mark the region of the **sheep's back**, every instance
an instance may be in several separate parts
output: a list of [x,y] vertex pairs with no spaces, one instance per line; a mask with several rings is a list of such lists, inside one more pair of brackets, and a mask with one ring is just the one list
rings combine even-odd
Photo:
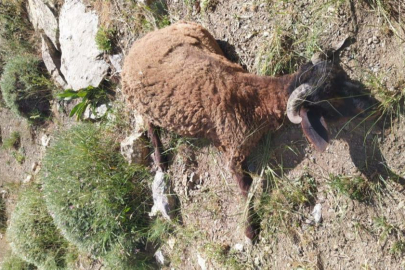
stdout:
[[125,60],[122,77],[123,93],[129,105],[142,114],[152,123],[175,132],[184,136],[190,136],[207,137],[215,142],[217,134],[216,127],[224,125],[223,120],[229,118],[229,102],[234,82],[233,77],[236,72],[246,72],[238,65],[232,63],[225,58],[217,43],[207,30],[196,24],[182,22],[149,34],[136,42],[134,44]]

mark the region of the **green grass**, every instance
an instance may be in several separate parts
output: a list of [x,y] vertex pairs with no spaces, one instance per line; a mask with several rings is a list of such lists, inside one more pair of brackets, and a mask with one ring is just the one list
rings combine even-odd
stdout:
[[42,179],[46,202],[49,211],[53,213],[55,222],[68,240],[78,247],[80,251],[89,253],[101,259],[111,269],[140,269],[147,268],[149,255],[144,249],[146,237],[150,226],[147,214],[151,207],[151,195],[147,185],[151,177],[143,167],[136,165],[129,166],[119,152],[114,133],[110,133],[101,127],[89,124],[80,124],[69,130],[64,131],[57,136],[53,145],[49,147],[43,161],[42,172]]
[[20,146],[21,140],[21,136],[19,132],[17,131],[13,131],[10,136],[10,137],[5,139],[3,142],[2,147],[5,149],[9,150],[15,148],[13,149],[18,149]]
[[53,221],[46,208],[39,186],[35,185],[24,188],[20,195],[15,209],[11,216],[9,227],[7,229],[6,236],[14,253],[26,261],[36,266],[41,269],[67,269],[67,264],[66,257],[69,252],[68,244],[53,223]]
[[360,202],[371,202],[373,198],[373,190],[371,184],[367,180],[362,177],[356,177],[337,175],[330,175],[330,180],[329,184],[336,192],[344,195],[348,197],[353,200],[356,200]]
[[7,218],[6,207],[6,203],[2,196],[0,196],[0,233],[4,233],[6,229],[7,225]]
[[38,268],[36,266],[25,261],[18,256],[11,252],[10,252],[3,258],[3,262],[0,265],[0,269],[5,270],[34,270]]
[[112,51],[113,47],[113,40],[115,32],[113,29],[108,29],[101,27],[97,31],[95,39],[97,47],[101,50],[107,52],[107,53]]
[[264,176],[268,182],[268,191],[263,192],[256,210],[261,221],[261,237],[268,238],[277,233],[281,232],[289,234],[295,228],[300,225],[303,217],[303,209],[314,204],[317,188],[314,178],[307,176],[303,176],[296,180],[278,177],[269,167],[265,172]]
[[1,77],[0,84],[3,98],[7,107],[11,109],[16,114],[31,119],[34,123],[42,120],[49,115],[51,92],[53,85],[51,81],[43,75],[45,71],[41,64],[40,59],[32,55],[19,55],[7,61],[4,67],[4,71]]

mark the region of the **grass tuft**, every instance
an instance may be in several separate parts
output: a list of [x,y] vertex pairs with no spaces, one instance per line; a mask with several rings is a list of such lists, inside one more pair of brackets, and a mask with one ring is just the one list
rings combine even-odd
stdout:
[[66,256],[68,252],[68,244],[59,232],[53,223],[52,219],[47,210],[38,185],[24,188],[20,195],[15,209],[11,216],[10,223],[6,233],[7,238],[14,253],[26,261],[36,266],[41,269],[67,269]]
[[49,99],[51,96],[51,90],[53,86],[52,82],[44,76],[44,70],[41,66],[41,62],[37,57],[30,55],[19,55],[9,60],[4,67],[4,71],[1,78],[0,83],[3,98],[7,107],[11,109],[16,114],[32,120],[34,123],[42,120],[50,114],[50,108]]
[[329,184],[333,189],[339,193],[343,194],[353,200],[356,200],[360,202],[369,202],[372,200],[373,190],[370,184],[367,180],[362,177],[355,177],[336,175],[330,175],[330,180]]
[[21,136],[19,132],[17,131],[15,131],[11,133],[10,137],[4,140],[3,143],[2,147],[5,149],[13,149],[11,148],[17,149],[20,147],[21,141]]
[[113,47],[113,40],[115,32],[113,29],[105,29],[107,28],[100,27],[96,34],[95,40],[98,48],[99,49],[108,53],[109,52],[111,52]]
[[0,198],[0,233],[4,233],[6,229],[7,225],[7,221],[6,204],[5,200],[1,195]]
[[18,256],[11,252],[7,254],[6,255],[3,259],[3,261],[0,265],[0,269],[5,270],[34,270],[38,268],[36,266],[25,261]]
[[58,135],[54,144],[48,149],[43,161],[42,178],[46,202],[49,211],[53,213],[55,223],[62,231],[65,237],[82,251],[102,259],[109,269],[142,269],[147,267],[148,254],[144,249],[144,243],[149,227],[149,220],[147,216],[151,206],[151,198],[148,183],[150,176],[145,169],[138,165],[129,166],[118,151],[118,144],[114,141],[115,135],[98,126],[90,124],[81,124]]

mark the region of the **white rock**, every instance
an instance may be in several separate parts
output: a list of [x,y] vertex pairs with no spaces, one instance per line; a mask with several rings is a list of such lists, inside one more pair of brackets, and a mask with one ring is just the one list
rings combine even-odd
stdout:
[[245,249],[244,248],[243,244],[239,243],[237,244],[235,244],[234,249],[235,250],[239,252],[241,252]]
[[120,149],[121,153],[128,162],[130,164],[137,163],[135,164],[140,164],[144,163],[146,156],[148,153],[147,149],[144,142],[140,139],[142,135],[142,133],[132,133],[132,134],[124,139],[120,144]]
[[176,242],[176,239],[172,237],[167,241],[167,243],[171,249],[173,249]]
[[56,54],[57,54],[55,47],[47,42],[47,37],[42,36],[42,48],[41,46],[42,54],[42,58],[47,69],[49,73],[56,83],[60,85],[63,88],[67,88],[67,84],[60,71],[60,62],[61,60],[59,56],[55,55]]
[[314,219],[315,223],[317,223],[317,224],[321,222],[322,218],[322,205],[319,203],[315,205],[313,210],[312,213],[311,213]]
[[41,144],[43,147],[47,147],[49,144],[51,137],[48,135],[44,134],[41,138]]
[[48,36],[56,48],[58,48],[57,34],[58,28],[58,24],[57,19],[54,14],[48,6],[48,5],[44,3],[44,0],[28,0],[28,11],[30,20],[32,23],[35,30],[43,30],[46,36]]
[[61,62],[61,71],[70,88],[77,90],[84,88],[90,85],[97,87],[103,79],[107,73],[109,66],[104,60],[100,59],[102,51],[98,49],[95,40],[96,32],[97,34],[98,17],[94,11],[90,11],[86,12],[86,6],[79,0],[65,0],[60,12],[59,23],[60,34]]
[[27,176],[23,181],[23,183],[29,183],[32,179],[33,178],[32,175],[27,175]]
[[159,170],[158,170],[155,175],[154,180],[152,184],[152,192],[154,204],[151,211],[150,216],[155,216],[159,211],[165,219],[170,220],[171,220],[170,213],[173,203],[166,194],[170,194],[168,184],[165,178],[165,173]]
[[156,251],[154,255],[154,256],[159,264],[161,265],[165,265],[165,259],[161,250],[160,249]]
[[111,63],[114,68],[116,73],[121,73],[122,69],[122,65],[123,55],[121,54],[117,54],[115,55],[109,55],[109,59]]
[[105,116],[108,110],[108,106],[105,104],[103,104],[99,106],[93,111],[90,106],[88,106],[83,114],[83,118],[86,119],[91,119],[95,120]]
[[201,269],[202,270],[207,270],[206,261],[205,259],[201,257],[201,255],[197,253],[197,257],[198,263]]

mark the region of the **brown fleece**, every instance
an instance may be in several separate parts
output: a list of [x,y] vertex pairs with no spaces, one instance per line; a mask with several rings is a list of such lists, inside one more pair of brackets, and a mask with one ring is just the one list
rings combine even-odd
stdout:
[[288,97],[287,87],[295,78],[294,74],[275,78],[259,76],[247,73],[240,65],[231,62],[225,58],[217,43],[208,31],[198,24],[187,22],[180,22],[166,28],[147,34],[141,39],[135,42],[125,60],[122,75],[123,92],[129,105],[143,115],[152,124],[174,132],[183,136],[209,138],[216,147],[225,152],[231,163],[232,172],[242,173],[241,164],[260,139],[264,133],[278,128],[283,121]]

